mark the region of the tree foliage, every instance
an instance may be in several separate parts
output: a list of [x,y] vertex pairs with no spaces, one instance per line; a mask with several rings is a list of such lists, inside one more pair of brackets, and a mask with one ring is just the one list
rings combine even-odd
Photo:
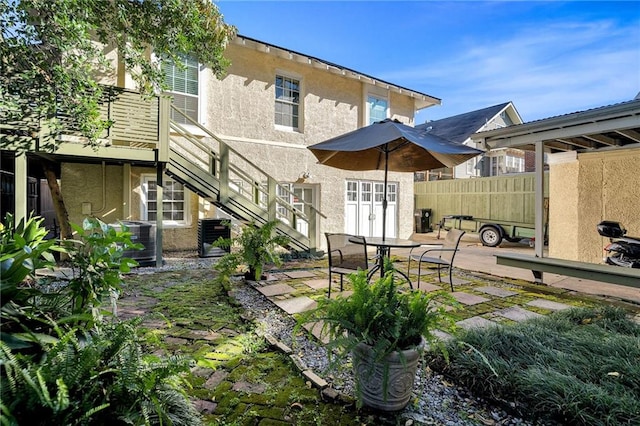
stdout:
[[[225,23],[216,6],[208,0],[0,0],[0,118],[5,122],[22,122],[20,133],[2,137],[2,148],[20,149],[16,141],[35,136],[40,129],[39,123],[44,118],[51,118],[61,112],[71,120],[71,124],[93,143],[111,123],[99,116],[99,103],[104,95],[98,81],[100,77],[114,75],[113,63],[106,56],[115,52],[143,94],[151,94],[164,87],[162,70],[152,58],[168,58],[177,62],[178,55],[189,54],[211,69],[216,76],[221,76],[228,62],[222,55],[226,45],[235,34],[235,28]],[[46,149],[55,150],[54,138],[48,138]],[[52,136],[59,130],[54,121],[49,124]],[[33,123],[31,127],[23,125],[25,121]]]

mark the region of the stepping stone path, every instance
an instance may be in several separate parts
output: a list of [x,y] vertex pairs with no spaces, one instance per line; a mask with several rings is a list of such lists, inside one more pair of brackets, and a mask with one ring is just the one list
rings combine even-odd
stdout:
[[502,298],[517,295],[518,293],[516,292],[497,287],[489,286],[485,287],[480,287],[474,288],[474,290]]
[[301,313],[314,308],[317,306],[317,302],[310,298],[305,296],[295,298],[283,300],[274,300],[273,302],[287,313],[292,314]]
[[539,317],[542,317],[543,315],[524,309],[518,306],[514,306],[496,312],[496,314],[517,322]]
[[479,316],[475,316],[458,322],[456,324],[457,326],[468,330],[478,328],[484,328],[492,326],[497,326],[498,324],[494,322]]
[[451,294],[457,301],[465,305],[474,305],[482,303],[488,302],[491,300],[480,296],[469,293],[463,292],[455,292]]
[[286,284],[273,284],[275,285],[270,285],[257,288],[257,290],[263,294],[268,297],[286,294],[292,293],[296,289]]
[[528,302],[527,305],[536,307],[546,309],[553,311],[559,311],[571,308],[569,305],[544,299],[535,299],[535,300]]

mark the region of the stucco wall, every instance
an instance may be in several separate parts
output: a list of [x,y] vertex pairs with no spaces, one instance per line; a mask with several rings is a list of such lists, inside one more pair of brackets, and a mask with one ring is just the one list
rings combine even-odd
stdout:
[[[217,80],[209,76],[206,85],[206,127],[280,182],[295,182],[306,171],[312,176],[304,182],[319,188],[320,210],[328,217],[320,220],[320,243],[324,247],[323,232],[343,232],[345,225],[345,179],[384,180],[383,172],[348,172],[316,164],[315,157],[305,147],[362,127],[364,117],[363,110],[367,93],[387,93],[391,117],[413,125],[414,101],[410,97],[390,92],[385,89],[368,85],[344,76],[240,46],[231,43],[225,53],[232,63],[223,79]],[[302,106],[300,131],[289,131],[276,128],[273,113],[275,98],[273,85],[276,73],[294,77],[301,81]],[[413,175],[409,173],[389,173],[389,182],[399,182],[399,197],[398,202],[399,222],[398,237],[409,237],[413,228]]]
[[69,218],[72,223],[81,224],[86,215],[82,211],[82,203],[91,203],[91,215],[92,215],[107,223],[114,223],[122,218],[123,183],[122,166],[117,166],[94,164],[62,163],[61,168],[61,190],[66,207],[69,213]]
[[[121,165],[105,165],[104,174],[102,165],[70,163],[63,163],[61,167],[61,190],[72,223],[80,224],[87,215],[82,213],[82,203],[91,203],[91,215],[107,223],[115,223],[120,220],[141,220],[141,174],[149,174],[155,176],[155,168],[132,167],[129,178],[130,188],[125,195],[124,188],[127,170]],[[186,250],[197,251],[197,232],[198,218],[205,217],[211,217],[212,211],[207,206],[197,195],[189,191],[190,224],[186,226],[165,227],[163,235],[163,250],[167,251],[176,250]],[[130,209],[125,209],[125,204],[131,202]],[[130,215],[126,215],[125,211],[130,211]]]
[[637,206],[640,199],[640,178],[636,172],[640,167],[640,148],[579,154],[576,162],[559,164],[551,167],[550,204],[550,256],[596,263],[601,263],[603,253],[602,249],[608,242],[607,238],[600,237],[596,230],[596,224],[603,220],[612,220],[621,222],[628,231],[628,235],[640,235],[640,216],[637,212]]
[[577,243],[579,236],[579,199],[579,165],[577,159],[571,161],[550,165],[549,180],[549,256],[572,260],[580,260],[577,248]]

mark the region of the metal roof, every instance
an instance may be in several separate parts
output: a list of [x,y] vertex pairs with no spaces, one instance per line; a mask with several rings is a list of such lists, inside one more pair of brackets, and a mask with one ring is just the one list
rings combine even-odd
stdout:
[[610,149],[632,146],[637,143],[640,148],[640,98],[629,101],[529,122],[500,129],[478,132],[471,136],[473,140],[484,143],[487,149],[507,147],[516,147],[522,149],[534,149],[535,143],[543,142],[546,150],[553,153],[557,152],[576,151],[584,152],[603,149]]
[[441,104],[441,99],[432,96],[421,92],[403,87],[354,70],[331,62],[262,41],[238,34],[233,40],[234,43],[255,49],[264,53],[273,54],[279,57],[301,63],[307,64],[314,67],[326,70],[333,73],[358,80],[414,98],[417,110],[423,109],[432,106]]

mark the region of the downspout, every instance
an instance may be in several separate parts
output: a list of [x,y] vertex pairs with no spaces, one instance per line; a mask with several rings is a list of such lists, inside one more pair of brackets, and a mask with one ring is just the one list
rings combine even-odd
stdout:
[[92,211],[92,214],[95,215],[101,213],[103,213],[106,209],[106,203],[107,205],[106,198],[106,165],[105,161],[102,161],[102,199],[103,203],[102,207],[98,210]]

